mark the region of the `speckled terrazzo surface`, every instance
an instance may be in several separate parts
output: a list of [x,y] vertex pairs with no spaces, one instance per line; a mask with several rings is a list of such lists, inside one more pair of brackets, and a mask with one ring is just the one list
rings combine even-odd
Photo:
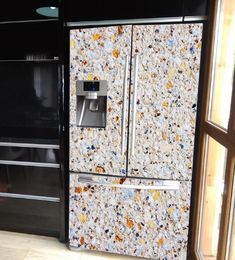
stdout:
[[[131,56],[138,54],[139,58],[136,125],[136,132],[135,155],[129,158],[129,175],[151,178],[157,178],[191,180],[195,127],[201,46],[202,24],[178,24],[176,25],[161,25],[117,26],[75,30],[71,30],[70,77],[70,170],[77,172],[92,172],[116,175],[125,175],[125,156],[121,156],[121,128],[123,97],[123,79],[126,55]],[[99,79],[108,80],[107,129],[81,128],[76,127],[76,80],[84,80]],[[133,28],[133,51],[131,55],[131,32]]]
[[192,170],[197,102],[201,46],[202,28],[201,24],[181,24],[177,25],[160,25],[134,26],[133,31],[133,47],[134,53],[139,55],[139,74],[137,97],[135,156],[131,157],[129,162],[130,174],[135,176],[187,180],[191,180],[192,174]]
[[[77,174],[71,174],[70,179],[70,203],[69,236],[70,246],[85,249],[107,251],[115,253],[159,259],[186,259],[190,196],[191,182],[181,182],[179,190],[173,191],[166,191],[118,188],[109,186],[80,183]],[[110,177],[110,182],[119,183],[123,183],[123,179],[113,178]],[[138,184],[139,180],[132,180],[128,179],[128,184]],[[151,186],[154,182],[150,181]],[[144,184],[148,184],[146,180]]]
[[[192,170],[199,75],[202,29],[202,24],[170,24],[166,25],[134,25],[105,27],[71,30],[70,77],[70,171],[77,172],[91,172],[101,174],[126,176],[125,156],[121,156],[121,132],[123,97],[123,80],[126,54],[130,56],[139,55],[136,125],[135,156],[129,156],[128,169],[128,175],[133,177],[156,178],[174,180],[181,180],[180,189],[175,191],[163,190],[143,189],[143,185],[152,185],[158,181],[103,177],[93,177],[98,183],[86,183],[79,181],[77,174],[70,174],[70,206],[69,235],[70,245],[82,249],[89,249],[159,259],[186,259]],[[108,80],[107,121],[106,129],[82,128],[76,127],[76,80],[93,80]],[[139,188],[111,187],[112,183],[139,185]],[[131,94],[133,90],[133,78],[129,89]],[[128,100],[132,108],[132,94]],[[133,66],[129,69],[133,77]],[[130,117],[130,126],[133,121]]]
[[[125,156],[121,156],[121,125],[123,97],[123,81],[125,65],[125,56],[130,55],[131,47],[131,26],[114,26],[116,27],[95,28],[79,30],[72,30],[70,37],[71,48],[70,55],[70,170],[74,171],[91,172],[120,175],[125,175],[126,171]],[[95,79],[102,79],[108,81],[107,118],[107,125],[105,129],[89,128],[83,128],[76,127],[76,80],[92,80]]]

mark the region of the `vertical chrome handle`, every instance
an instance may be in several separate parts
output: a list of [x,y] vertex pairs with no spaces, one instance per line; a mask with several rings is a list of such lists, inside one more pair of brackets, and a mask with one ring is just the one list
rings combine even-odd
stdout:
[[124,79],[123,86],[123,98],[122,115],[122,121],[121,144],[121,154],[124,155],[125,151],[125,139],[126,121],[126,103],[127,95],[128,77],[128,64],[129,56],[127,55],[125,59]]
[[134,154],[135,146],[135,134],[136,126],[135,128],[136,122],[136,99],[137,95],[138,77],[138,59],[139,59],[138,55],[135,55],[134,58],[134,74],[133,91],[132,109],[132,127],[131,148],[131,156],[135,155]]

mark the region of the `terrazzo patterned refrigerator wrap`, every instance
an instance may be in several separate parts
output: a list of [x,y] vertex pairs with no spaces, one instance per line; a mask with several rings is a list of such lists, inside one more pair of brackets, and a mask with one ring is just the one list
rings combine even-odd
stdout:
[[[70,205],[69,236],[70,246],[75,248],[103,251],[157,259],[186,259],[193,160],[195,129],[201,48],[202,24],[135,25],[115,26],[94,28],[74,29],[70,31],[70,173]],[[76,119],[77,99],[76,83],[78,80],[91,81],[107,80],[107,122],[105,128],[79,127]]]

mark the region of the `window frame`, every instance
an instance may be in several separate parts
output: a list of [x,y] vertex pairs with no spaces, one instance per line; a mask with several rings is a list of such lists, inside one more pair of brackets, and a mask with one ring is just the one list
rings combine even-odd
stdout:
[[222,0],[211,0],[209,3],[209,11],[208,22],[206,28],[205,55],[203,61],[202,59],[203,67],[200,85],[204,86],[200,94],[201,95],[201,99],[196,140],[197,140],[195,152],[193,173],[193,184],[191,200],[191,208],[189,230],[188,259],[203,259],[200,253],[200,229],[202,214],[203,195],[205,178],[205,172],[207,153],[207,144],[206,140],[208,136],[213,138],[227,149],[227,157],[225,175],[224,191],[221,214],[217,259],[226,260],[228,259],[230,244],[231,227],[232,215],[231,209],[233,208],[232,201],[235,163],[235,70],[233,77],[233,85],[230,109],[230,116],[227,130],[226,130],[210,121],[209,114],[212,89],[214,63],[215,59],[216,41],[217,30],[219,22],[220,7]]

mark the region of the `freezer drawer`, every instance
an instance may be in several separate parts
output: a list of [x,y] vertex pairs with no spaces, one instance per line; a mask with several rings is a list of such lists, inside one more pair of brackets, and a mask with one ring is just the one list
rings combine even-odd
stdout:
[[70,247],[75,247],[81,249],[86,249],[111,252],[121,254],[158,259],[186,259],[190,198],[191,182],[180,182],[178,187],[174,181],[171,189],[167,185],[165,190],[157,181],[152,181],[133,179],[104,178],[100,177],[92,182],[84,180],[80,181],[77,174],[71,174],[70,179],[70,204],[69,237]]

